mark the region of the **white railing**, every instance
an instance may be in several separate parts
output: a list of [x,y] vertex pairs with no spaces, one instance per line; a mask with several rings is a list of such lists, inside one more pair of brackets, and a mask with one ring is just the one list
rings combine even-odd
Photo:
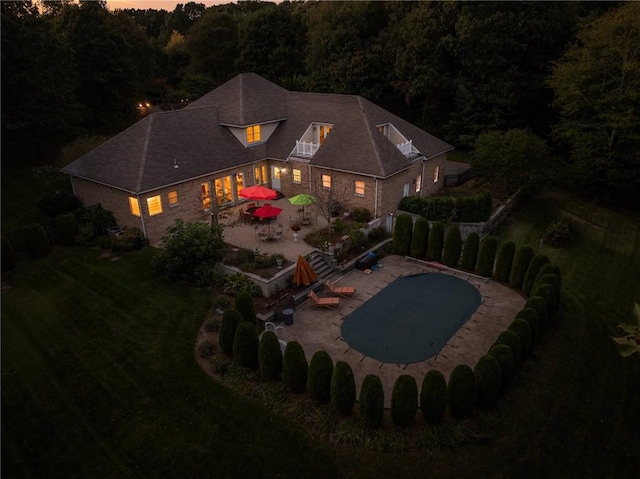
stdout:
[[408,140],[407,142],[400,144],[396,145],[399,150],[407,157],[408,157],[414,154],[419,154],[419,152],[412,144],[412,140]]
[[320,146],[321,145],[312,142],[296,141],[296,147],[295,152],[296,156],[308,157],[312,157],[316,153]]

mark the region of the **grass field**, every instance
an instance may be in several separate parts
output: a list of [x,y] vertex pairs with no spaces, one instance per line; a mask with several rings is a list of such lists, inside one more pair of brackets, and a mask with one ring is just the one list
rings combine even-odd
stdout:
[[[33,262],[25,261],[3,279],[2,307],[2,476],[47,478],[196,477],[234,478],[257,477],[404,477],[634,477],[640,467],[640,358],[619,358],[608,335],[627,316],[634,301],[640,302],[640,217],[596,207],[565,194],[553,194],[531,201],[499,231],[500,238],[538,246],[540,235],[548,223],[561,214],[571,215],[578,237],[567,249],[541,249],[563,268],[565,297],[560,322],[549,332],[534,359],[526,365],[514,389],[484,423],[486,440],[473,441],[462,422],[454,427],[464,445],[384,453],[329,446],[329,442],[311,441],[297,427],[261,406],[233,394],[200,371],[194,360],[194,337],[210,305],[210,295],[205,291],[158,281],[148,273],[149,249],[113,260],[90,249],[57,249],[49,256]],[[31,217],[6,198],[3,187],[3,223],[6,209],[16,206],[11,218]]]

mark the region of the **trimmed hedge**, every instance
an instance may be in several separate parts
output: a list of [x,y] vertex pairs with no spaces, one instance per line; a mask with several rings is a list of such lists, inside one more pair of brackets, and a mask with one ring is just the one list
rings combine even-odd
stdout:
[[523,279],[522,291],[528,298],[532,290],[538,274],[543,265],[550,263],[549,259],[546,255],[540,254],[536,254],[532,259],[529,264]]
[[392,393],[391,406],[391,415],[394,423],[399,426],[404,427],[411,425],[414,422],[418,406],[418,388],[414,377],[410,375],[401,375],[395,381]]
[[471,416],[475,405],[477,401],[477,386],[476,377],[474,371],[467,365],[462,364],[455,367],[451,374],[448,387],[449,401],[449,409],[452,416],[458,418],[463,418]]
[[331,379],[334,367],[332,359],[326,351],[322,350],[315,352],[309,364],[307,382],[307,391],[311,396],[322,403],[328,403],[330,399],[331,383]]
[[393,233],[393,237],[392,241],[393,249],[396,254],[404,256],[408,254],[412,240],[413,219],[412,216],[406,213],[400,213],[397,218]]
[[515,242],[509,241],[502,244],[497,255],[494,275],[496,280],[504,283],[508,283],[510,274],[512,268],[516,247]]
[[444,264],[451,267],[456,267],[459,261],[462,247],[462,241],[460,227],[453,225],[447,231],[444,244],[443,259]]
[[537,296],[533,296],[528,299],[523,308],[530,308],[534,310],[537,314],[539,329],[538,337],[540,338],[545,331],[549,328],[550,324],[550,318],[548,313],[547,304],[544,298]]
[[514,288],[521,290],[522,288],[524,277],[528,267],[534,255],[533,249],[529,246],[521,246],[516,252],[509,278],[509,284]]
[[523,362],[528,356],[532,350],[533,345],[531,328],[528,321],[525,319],[520,317],[516,317],[510,325],[508,329],[517,333],[520,339],[521,345],[521,362]]
[[528,307],[525,306],[522,310],[518,312],[515,319],[521,319],[525,320],[528,324],[530,329],[531,339],[531,351],[539,343],[540,339],[540,321],[539,316],[535,309]]
[[553,321],[555,318],[557,307],[558,299],[555,290],[553,286],[549,284],[540,283],[533,292],[532,295],[534,297],[542,297],[546,304],[547,316],[550,321]]
[[456,197],[434,197],[422,198],[415,196],[404,197],[400,203],[399,209],[415,214],[418,214],[432,221],[437,221],[480,222],[487,221],[490,217],[493,210],[493,204],[491,195],[489,191],[484,191],[475,195]]
[[479,243],[479,236],[477,232],[473,232],[468,235],[463,248],[461,263],[461,268],[468,271],[475,271],[478,255]]
[[308,365],[304,351],[299,342],[295,341],[287,342],[283,360],[283,380],[288,390],[294,393],[302,393],[305,391],[308,371]]
[[500,365],[502,381],[502,390],[505,391],[515,378],[516,370],[516,365],[513,353],[510,347],[505,344],[496,344],[488,351],[488,355],[495,357]]
[[523,358],[522,349],[522,343],[519,336],[515,331],[511,330],[504,330],[498,337],[495,344],[505,344],[511,348],[514,358],[517,369],[522,363]]
[[334,368],[331,380],[331,396],[330,400],[332,408],[340,414],[345,416],[351,413],[356,399],[356,390],[353,372],[349,364],[343,361],[338,361]]
[[253,300],[252,296],[247,292],[239,292],[235,298],[234,303],[234,309],[239,312],[244,322],[245,321],[257,325],[257,317]]
[[219,343],[221,350],[228,355],[233,355],[233,345],[237,327],[243,321],[240,313],[235,310],[231,309],[225,311],[223,314],[221,327],[219,337]]
[[442,251],[444,242],[445,228],[445,224],[439,221],[432,224],[431,230],[429,236],[429,241],[427,249],[427,254],[426,258],[430,261],[440,262],[442,257]]
[[477,271],[479,275],[486,277],[491,277],[493,272],[493,268],[497,247],[497,239],[493,236],[490,235],[485,237],[480,244],[477,266]]
[[24,241],[25,249],[29,257],[34,259],[42,257],[46,255],[50,252],[50,242],[47,233],[41,224],[33,224],[22,227],[22,236]]
[[495,357],[488,355],[484,355],[477,363],[474,370],[476,377],[478,389],[478,406],[487,409],[492,408],[500,397],[502,390],[502,374],[500,365],[498,361]]
[[17,255],[10,240],[4,235],[1,238],[1,254],[0,258],[1,262],[1,267],[2,271],[8,271],[12,269],[16,266],[18,262]]
[[269,380],[278,380],[282,371],[283,361],[283,357],[280,343],[276,335],[273,331],[265,331],[262,336],[260,341],[258,354],[259,368],[262,377]]
[[554,290],[556,299],[559,306],[559,300],[561,297],[561,287],[560,280],[557,275],[549,273],[550,274],[545,274],[540,277],[536,282],[536,288],[544,284],[547,284],[552,286]]
[[75,239],[79,232],[79,223],[75,215],[67,212],[66,214],[62,214],[56,217],[55,221],[55,225],[57,240],[61,245],[70,245],[74,244]]
[[559,283],[561,289],[562,277],[561,272],[558,266],[550,263],[542,266],[542,267],[539,271],[533,286],[532,291],[536,288],[540,279],[546,274],[553,274],[557,276]]
[[256,328],[252,323],[242,322],[237,326],[233,344],[233,353],[234,359],[239,366],[255,370],[258,368],[258,359],[259,341]]
[[366,427],[377,429],[382,425],[384,414],[384,391],[382,383],[378,376],[369,373],[364,379],[361,386],[359,401],[359,411]]
[[437,370],[429,370],[423,379],[420,396],[420,407],[423,415],[426,421],[431,424],[438,424],[443,421],[447,406],[447,386],[446,381],[442,373]]
[[413,227],[413,234],[411,240],[410,250],[409,253],[411,257],[421,259],[425,257],[427,248],[429,232],[429,222],[426,218],[420,217],[417,218]]

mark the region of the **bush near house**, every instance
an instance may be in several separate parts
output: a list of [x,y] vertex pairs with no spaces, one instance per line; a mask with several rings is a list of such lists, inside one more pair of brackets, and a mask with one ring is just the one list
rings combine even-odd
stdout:
[[426,218],[420,217],[416,219],[414,226],[409,253],[411,257],[421,259],[425,257],[427,248],[429,232],[429,222]]
[[232,309],[229,309],[223,313],[222,322],[219,337],[219,343],[221,350],[228,355],[233,355],[233,344],[237,327],[242,321],[242,317],[239,312]]
[[59,214],[55,219],[55,226],[57,241],[63,245],[73,245],[75,238],[79,233],[79,224],[75,215],[71,213]]
[[505,344],[496,344],[490,348],[488,355],[495,357],[500,365],[502,381],[502,392],[506,391],[511,384],[515,377],[516,371],[516,362],[511,348]]
[[529,324],[525,319],[517,317],[510,325],[508,329],[517,333],[520,339],[521,344],[522,348],[521,353],[522,357],[521,362],[524,362],[532,350],[533,345],[532,338],[532,333],[531,328]]
[[373,374],[368,374],[362,382],[359,400],[359,411],[366,427],[377,429],[382,425],[384,414],[384,389],[379,377]]
[[573,235],[570,223],[565,220],[560,220],[549,225],[544,234],[543,239],[544,244],[554,247],[561,247],[567,244],[571,241]]
[[475,232],[471,232],[467,237],[464,244],[461,261],[461,268],[467,271],[475,271],[478,256],[479,242],[479,235]]
[[50,218],[54,218],[61,214],[78,210],[81,206],[80,200],[72,194],[64,191],[57,191],[48,193],[38,200],[38,209]]
[[104,209],[101,204],[97,204],[83,208],[77,211],[78,222],[80,223],[81,236],[84,243],[89,243],[97,236],[103,235],[107,234],[108,229],[116,226],[117,224],[113,212],[109,210]]
[[24,241],[25,251],[27,252],[28,256],[34,259],[42,257],[46,255],[50,252],[50,242],[47,233],[42,225],[36,223],[22,227],[22,236]]
[[283,360],[283,380],[288,390],[294,393],[301,393],[305,392],[308,370],[308,365],[304,351],[299,342],[295,341],[287,342]]
[[452,416],[458,418],[463,418],[471,416],[475,405],[477,401],[477,383],[474,371],[467,365],[462,364],[455,367],[451,374],[448,386],[449,402],[449,409]]
[[446,381],[442,373],[437,370],[429,370],[423,379],[420,396],[420,407],[423,415],[426,421],[431,424],[439,424],[443,421],[446,411],[448,399],[447,398],[447,386]]
[[495,344],[504,344],[510,347],[512,351],[515,362],[516,368],[519,368],[522,363],[523,354],[522,353],[522,343],[519,336],[515,331],[511,330],[505,330],[500,334],[496,340]]
[[531,345],[530,349],[533,350],[540,340],[540,322],[538,314],[533,308],[525,306],[523,309],[518,312],[514,321],[521,319],[527,322],[530,330],[531,341]]
[[334,368],[331,381],[331,396],[330,400],[332,408],[342,416],[346,416],[350,414],[354,405],[356,397],[356,387],[353,372],[349,364],[343,361],[338,361]]
[[494,356],[486,355],[480,358],[474,369],[476,377],[478,389],[478,396],[477,401],[480,408],[488,409],[494,407],[502,392],[502,376],[500,365],[498,361]]
[[410,214],[402,213],[397,217],[393,233],[393,249],[396,254],[404,256],[408,254],[411,242],[413,225],[413,219]]
[[524,277],[530,262],[534,256],[534,250],[529,246],[521,246],[516,252],[509,278],[509,284],[514,288],[521,290],[522,288]]
[[453,225],[447,231],[444,244],[443,257],[443,263],[448,266],[452,267],[456,267],[459,261],[462,247],[462,241],[460,227]]
[[411,425],[414,422],[418,406],[418,388],[414,377],[410,375],[401,375],[395,381],[392,393],[391,404],[391,415],[394,423],[399,426],[404,427]]
[[410,213],[417,214],[426,218],[431,221],[456,222],[483,222],[489,219],[493,210],[493,203],[490,191],[485,191],[478,194],[466,196],[452,197],[441,196],[435,197],[422,198],[415,196],[408,196],[402,199],[400,203],[399,209]]
[[283,363],[283,356],[279,341],[276,335],[273,331],[265,331],[262,335],[259,346],[258,355],[259,369],[263,378],[269,380],[278,380],[282,371]]
[[550,262],[549,258],[543,254],[536,254],[531,260],[527,268],[526,272],[524,276],[522,287],[522,291],[527,297],[530,296],[532,289],[539,271],[545,264],[549,264]]
[[1,263],[2,272],[12,270],[16,266],[18,262],[16,253],[11,242],[4,234],[1,238],[1,255],[0,257]]
[[497,247],[497,239],[491,235],[484,238],[480,244],[477,266],[477,271],[479,275],[486,277],[491,277],[493,272],[493,268]]
[[254,370],[258,369],[258,359],[259,341],[255,325],[247,322],[242,322],[237,326],[233,344],[233,353],[234,359],[239,366],[248,368]]
[[331,379],[334,367],[332,359],[326,351],[320,350],[313,355],[308,367],[307,390],[310,396],[322,403],[328,403],[330,399],[331,383]]
[[257,317],[254,303],[253,299],[251,295],[245,291],[241,291],[243,292],[238,293],[234,300],[234,309],[239,312],[242,317],[244,321],[249,322],[257,326]]
[[504,283],[508,283],[516,248],[515,242],[507,241],[501,245],[497,255],[494,274],[496,280]]
[[431,230],[429,236],[429,241],[427,249],[427,260],[431,261],[440,262],[442,258],[442,253],[444,241],[445,231],[445,223],[437,221],[432,224]]

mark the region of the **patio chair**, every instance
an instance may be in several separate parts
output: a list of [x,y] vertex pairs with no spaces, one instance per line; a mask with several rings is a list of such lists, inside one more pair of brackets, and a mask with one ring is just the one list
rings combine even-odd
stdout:
[[325,307],[332,309],[336,309],[340,304],[340,299],[337,297],[318,297],[314,291],[309,291],[308,296],[311,300],[313,304],[318,306]]
[[350,298],[354,296],[356,292],[356,288],[351,286],[337,286],[333,283],[331,281],[327,280],[325,284],[331,293],[346,298]]

